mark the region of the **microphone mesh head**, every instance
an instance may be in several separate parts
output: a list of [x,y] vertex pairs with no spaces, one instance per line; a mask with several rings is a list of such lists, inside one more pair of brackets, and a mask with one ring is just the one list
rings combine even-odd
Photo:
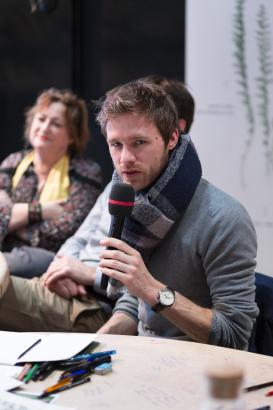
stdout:
[[132,212],[134,204],[135,192],[131,185],[124,183],[118,183],[112,186],[109,198],[108,207],[110,214],[115,216],[122,217],[129,216]]

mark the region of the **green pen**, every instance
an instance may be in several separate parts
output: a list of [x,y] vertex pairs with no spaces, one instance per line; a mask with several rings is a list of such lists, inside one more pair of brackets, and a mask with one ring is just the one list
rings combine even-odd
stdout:
[[32,379],[34,375],[37,371],[39,369],[40,365],[41,364],[38,363],[34,364],[26,375],[23,379],[24,382],[27,383]]

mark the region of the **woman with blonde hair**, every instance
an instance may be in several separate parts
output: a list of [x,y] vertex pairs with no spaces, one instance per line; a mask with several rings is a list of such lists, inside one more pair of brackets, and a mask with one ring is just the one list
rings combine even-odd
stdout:
[[0,166],[0,207],[1,211],[0,234],[0,245],[8,263],[11,273],[18,276],[30,277],[42,274],[44,270],[64,241],[73,234],[82,222],[95,202],[101,190],[101,169],[93,160],[83,158],[82,154],[87,144],[89,137],[88,116],[85,102],[70,91],[50,88],[39,95],[34,105],[26,111],[25,132],[25,139],[29,148],[9,155]]

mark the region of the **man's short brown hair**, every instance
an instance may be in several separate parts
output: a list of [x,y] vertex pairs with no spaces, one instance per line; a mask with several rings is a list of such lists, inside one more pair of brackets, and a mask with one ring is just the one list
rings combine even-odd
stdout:
[[152,121],[159,131],[166,145],[171,137],[174,130],[178,128],[178,120],[176,108],[172,100],[159,85],[149,84],[140,80],[136,80],[125,84],[118,86],[107,93],[105,98],[97,103],[99,110],[97,116],[97,120],[101,127],[102,132],[106,137],[106,128],[108,120],[124,113],[131,113],[145,116],[147,119]]

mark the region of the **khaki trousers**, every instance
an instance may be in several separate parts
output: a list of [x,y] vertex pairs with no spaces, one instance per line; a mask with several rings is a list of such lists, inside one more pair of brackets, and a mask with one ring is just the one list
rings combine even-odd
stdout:
[[0,252],[0,330],[18,331],[83,332],[95,333],[104,323],[108,319],[93,296],[86,296],[79,298],[65,299],[49,291],[41,282],[40,278],[27,279],[9,276],[9,275],[3,256]]

